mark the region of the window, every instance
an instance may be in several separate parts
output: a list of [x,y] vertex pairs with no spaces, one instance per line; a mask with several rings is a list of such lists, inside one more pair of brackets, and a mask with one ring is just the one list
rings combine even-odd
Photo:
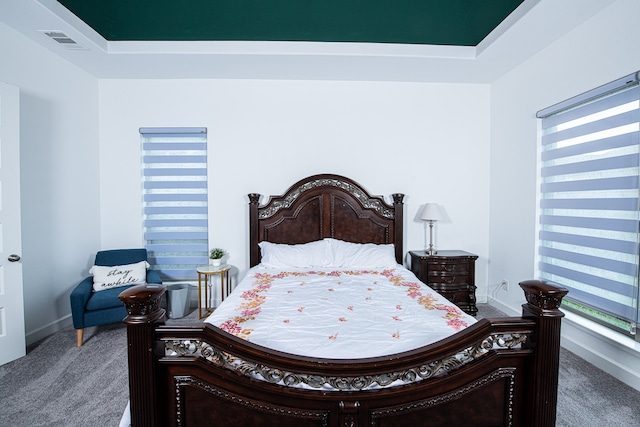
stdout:
[[618,330],[635,335],[639,312],[638,307],[639,227],[640,217],[639,194],[640,120],[638,74],[633,74],[539,112],[542,129],[541,136],[538,265],[540,277],[556,282],[569,289],[564,306]]
[[207,140],[207,132],[205,128],[141,128],[143,155],[143,214],[144,236],[152,268],[157,269],[164,281],[193,280],[197,278],[196,267],[208,264]]

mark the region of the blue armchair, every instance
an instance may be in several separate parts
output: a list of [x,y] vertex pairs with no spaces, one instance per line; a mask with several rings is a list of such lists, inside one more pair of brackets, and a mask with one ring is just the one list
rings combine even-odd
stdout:
[[[132,286],[125,286],[94,292],[93,287],[93,277],[89,276],[82,280],[70,294],[71,309],[74,327],[77,332],[77,347],[81,347],[83,343],[84,328],[120,322],[126,317],[127,313],[123,304],[118,297],[121,292]],[[103,266],[111,266],[132,264],[142,261],[147,261],[147,249],[123,249],[99,251],[96,255],[94,265]],[[156,271],[149,269],[147,273],[147,283],[162,284],[162,280]]]

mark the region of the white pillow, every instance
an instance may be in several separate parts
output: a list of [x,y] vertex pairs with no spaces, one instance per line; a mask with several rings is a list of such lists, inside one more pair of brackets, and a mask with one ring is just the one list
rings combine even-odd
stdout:
[[329,266],[331,259],[329,244],[323,240],[308,243],[295,245],[279,244],[263,241],[259,243],[261,251],[261,267],[279,269],[294,268],[322,267]]
[[333,266],[337,268],[396,268],[398,264],[395,258],[395,250],[393,244],[379,244],[367,243],[365,244],[353,243],[335,239],[326,239],[331,247],[333,255]]
[[146,283],[146,277],[147,269],[151,267],[147,261],[142,261],[137,263],[117,266],[101,266],[95,265],[90,269],[89,273],[93,275],[93,291],[99,291],[124,286]]

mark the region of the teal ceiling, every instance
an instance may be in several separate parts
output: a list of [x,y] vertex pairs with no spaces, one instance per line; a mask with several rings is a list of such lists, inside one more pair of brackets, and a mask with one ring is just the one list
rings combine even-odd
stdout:
[[109,41],[305,41],[394,43],[475,46],[525,0],[57,0]]

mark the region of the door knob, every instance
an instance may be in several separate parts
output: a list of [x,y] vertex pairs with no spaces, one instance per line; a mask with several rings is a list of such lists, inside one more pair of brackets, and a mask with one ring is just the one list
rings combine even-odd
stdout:
[[8,256],[8,261],[11,262],[16,262],[20,260],[22,258],[18,255],[16,254],[12,254]]

